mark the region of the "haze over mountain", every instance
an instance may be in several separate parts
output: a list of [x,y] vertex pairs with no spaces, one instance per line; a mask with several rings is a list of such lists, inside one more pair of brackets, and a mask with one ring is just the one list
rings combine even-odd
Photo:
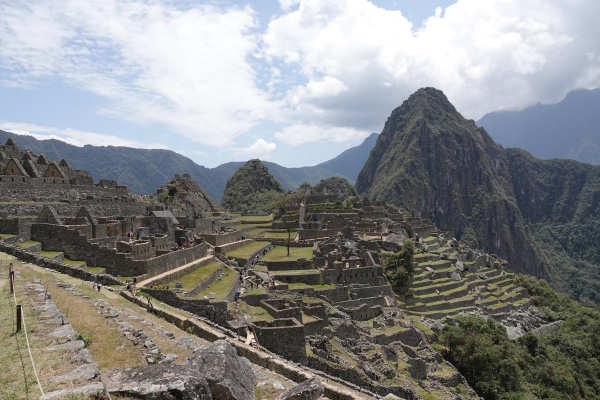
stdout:
[[560,158],[574,159],[579,161],[600,164],[600,89],[592,90],[577,90],[570,93],[560,102],[556,104],[540,104],[517,111],[500,111],[487,114],[478,121],[479,125],[484,127],[497,142],[505,146],[522,148],[543,159]]
[[[214,168],[207,168],[196,163],[190,159],[170,150],[153,150],[111,146],[87,146],[79,147],[55,139],[39,140],[31,136],[20,135],[0,130],[0,141],[4,142],[10,137],[21,147],[31,150],[36,153],[42,153],[54,159],[68,159],[74,168],[88,170],[95,179],[104,178],[113,179],[127,186],[135,193],[154,193],[156,189],[172,179],[175,174],[188,173],[213,199],[220,201],[227,181],[245,162],[229,162]],[[322,179],[333,176],[344,177],[353,183],[376,140],[378,134],[372,134],[359,145],[351,148],[334,158],[314,166],[289,168],[270,162],[263,162],[272,174],[281,183],[283,190],[292,190],[305,182],[316,184]]]
[[484,249],[508,259],[513,269],[549,279],[555,286],[567,289],[576,297],[598,300],[600,285],[600,167],[568,160],[540,160],[520,149],[506,149],[495,143],[485,130],[462,117],[441,91],[427,87],[418,91],[392,112],[356,183],[359,192],[373,199],[395,203],[431,219],[441,228]]

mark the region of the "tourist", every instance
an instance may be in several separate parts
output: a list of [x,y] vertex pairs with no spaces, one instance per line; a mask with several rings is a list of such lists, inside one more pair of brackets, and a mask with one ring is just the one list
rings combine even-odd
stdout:
[[97,287],[97,291],[100,292],[101,290],[102,284],[100,283],[98,283]]

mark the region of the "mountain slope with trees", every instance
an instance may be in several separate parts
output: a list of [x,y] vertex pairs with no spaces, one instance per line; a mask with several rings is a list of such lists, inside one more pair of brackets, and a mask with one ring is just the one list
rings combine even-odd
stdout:
[[504,148],[493,141],[486,131],[460,115],[440,90],[426,88],[418,91],[392,112],[378,140],[357,180],[356,190],[372,199],[390,202],[405,207],[434,221],[439,227],[472,244],[508,259],[512,269],[548,279],[557,287],[568,291],[576,297],[599,301],[600,275],[600,167],[567,160],[540,160],[521,150]]
[[[114,146],[95,146],[89,145],[78,147],[55,139],[39,140],[31,136],[20,135],[0,130],[0,142],[4,143],[8,138],[12,138],[19,147],[31,150],[35,153],[45,154],[53,159],[68,159],[73,168],[87,170],[95,180],[102,178],[113,179],[126,186],[135,193],[146,194],[154,193],[157,188],[170,180],[174,175],[188,173],[213,199],[220,201],[227,181],[245,162],[229,162],[214,168],[207,168],[196,163],[188,158],[170,150],[153,150]],[[286,190],[294,190],[305,182],[316,184],[322,179],[333,176],[343,177],[353,183],[358,173],[374,144],[377,134],[372,134],[360,145],[350,148],[333,159],[314,166],[289,168],[270,162],[263,162]]]

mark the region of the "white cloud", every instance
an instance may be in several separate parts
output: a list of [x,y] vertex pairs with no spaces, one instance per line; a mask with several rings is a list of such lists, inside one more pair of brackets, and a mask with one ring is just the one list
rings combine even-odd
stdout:
[[346,127],[329,127],[317,125],[303,124],[295,124],[283,128],[280,132],[275,133],[275,137],[282,142],[295,146],[307,143],[318,142],[335,142],[342,143],[344,142],[355,143],[365,138],[369,133],[364,131]]
[[593,20],[600,14],[600,2],[593,0],[460,0],[445,9],[439,9],[418,30],[398,11],[380,8],[366,0],[302,0],[299,6],[272,20],[263,36],[263,53],[272,63],[282,63],[299,72],[301,79],[285,96],[286,115],[297,124],[351,127],[368,131],[381,129],[389,112],[420,86],[434,86],[442,89],[464,114],[470,117],[478,117],[486,112],[509,107],[516,108],[540,101],[557,101],[574,88],[600,86],[600,24]]
[[166,146],[156,143],[139,142],[125,139],[113,135],[67,128],[60,128],[20,122],[4,122],[0,121],[0,130],[2,130],[23,135],[29,135],[41,140],[54,139],[60,140],[79,147],[89,144],[99,146],[122,146],[138,148],[149,148],[153,149],[166,148]]
[[279,0],[280,7],[285,11],[287,11],[294,7],[296,7],[300,2],[300,0]]
[[256,50],[255,21],[251,8],[231,8],[225,10],[205,5],[187,8],[177,7],[172,2],[99,0],[85,1],[67,0],[59,2],[42,0],[37,2],[0,3],[0,66],[9,71],[10,76],[2,81],[7,85],[34,85],[37,78],[51,76],[93,92],[111,101],[103,112],[140,122],[157,122],[195,141],[220,146],[232,144],[237,136],[249,129],[269,112],[273,112],[273,104],[255,84],[255,73],[248,60]]
[[258,138],[252,145],[244,148],[236,148],[235,153],[241,156],[246,157],[249,159],[258,158],[264,158],[275,150],[277,147],[276,143],[266,141],[262,138]]

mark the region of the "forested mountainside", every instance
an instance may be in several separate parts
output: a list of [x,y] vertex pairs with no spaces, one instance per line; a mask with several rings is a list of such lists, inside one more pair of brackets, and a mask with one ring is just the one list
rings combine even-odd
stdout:
[[474,121],[463,118],[440,90],[425,88],[418,91],[392,112],[356,183],[357,190],[371,198],[401,205],[433,220],[439,227],[488,251],[507,258],[514,269],[548,279],[557,287],[567,290],[577,298],[599,300],[600,278],[600,167],[567,160],[539,160],[523,150],[506,149],[494,142],[484,129],[476,126]]
[[[112,146],[97,146],[87,145],[82,147],[74,146],[59,140],[39,140],[31,136],[20,135],[0,130],[0,142],[4,143],[9,138],[13,138],[19,147],[31,150],[35,153],[44,154],[54,159],[67,159],[75,169],[87,170],[96,180],[100,178],[112,179],[129,187],[131,191],[142,194],[153,194],[158,187],[168,182],[174,175],[188,173],[214,200],[220,200],[228,180],[245,162],[229,162],[213,168],[207,168],[198,164],[186,157],[170,150],[154,150]],[[321,180],[333,176],[339,176],[354,182],[358,173],[375,142],[377,135],[373,133],[361,144],[345,151],[336,157],[315,166],[288,168],[275,163],[268,162],[264,163],[281,184],[284,190],[293,190],[303,183],[316,184]]]

